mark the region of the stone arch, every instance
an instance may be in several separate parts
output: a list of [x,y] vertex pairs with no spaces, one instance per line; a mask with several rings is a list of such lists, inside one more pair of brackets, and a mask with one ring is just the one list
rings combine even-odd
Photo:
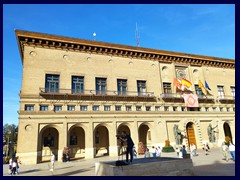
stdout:
[[57,161],[58,159],[58,151],[60,146],[59,143],[60,132],[60,127],[56,125],[54,125],[50,124],[52,125],[47,125],[41,128],[38,138],[38,156],[37,161],[38,163],[42,162],[49,161],[53,153],[55,156]]
[[71,126],[69,130],[68,131],[68,136],[67,140],[68,148],[69,146],[71,151],[70,153],[70,157],[73,158],[81,158],[85,157],[85,141],[86,143],[85,136],[85,131],[84,126],[83,126],[80,124],[76,124],[72,126]]
[[143,122],[145,123],[141,123],[138,128],[139,143],[143,144],[144,147],[146,147],[150,146],[148,142],[152,140],[151,131],[151,129],[153,129],[151,124],[147,122]]
[[108,125],[105,123],[99,123],[94,129],[94,134],[93,132],[94,140],[95,156],[96,157],[109,155],[109,125]]
[[231,129],[229,124],[230,124],[227,120],[225,123],[224,121],[223,127],[225,138],[226,136],[230,137],[231,141],[231,143],[233,143],[232,140],[232,136]]
[[196,127],[194,122],[190,121],[186,123],[186,128],[185,126],[186,130],[187,141],[188,149],[192,143],[195,144],[196,148],[197,148],[196,132]]

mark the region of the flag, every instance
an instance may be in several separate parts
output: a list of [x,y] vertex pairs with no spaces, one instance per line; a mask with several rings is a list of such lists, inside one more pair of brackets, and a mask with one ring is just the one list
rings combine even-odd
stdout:
[[199,88],[201,88],[203,90],[207,91],[207,90],[204,86],[202,82],[199,80],[198,83]]
[[192,85],[192,83],[186,79],[184,78],[182,78],[181,82],[183,86],[190,90],[190,88]]
[[178,79],[174,78],[174,82],[173,80],[175,86],[179,89],[182,90],[182,85],[180,81]]
[[194,94],[184,94],[183,97],[184,97],[185,105],[188,107],[199,107],[198,100],[198,96]]
[[210,90],[211,90],[209,86],[205,80],[205,87]]

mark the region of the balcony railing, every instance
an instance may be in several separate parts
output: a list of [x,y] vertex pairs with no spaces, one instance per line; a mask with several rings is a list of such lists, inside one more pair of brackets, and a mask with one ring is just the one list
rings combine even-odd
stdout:
[[217,96],[217,100],[222,103],[235,103],[235,97],[233,96]]
[[198,95],[197,94],[199,103],[213,103],[214,101],[214,96],[212,95],[207,95],[201,94],[203,95]]
[[161,93],[161,97],[164,101],[169,102],[183,102],[183,98],[181,94],[175,93],[163,93],[162,95]]
[[62,99],[66,99],[91,100],[111,100],[116,101],[114,100],[125,101],[155,101],[156,99],[153,92],[140,92],[128,91],[124,92],[114,91],[110,91],[90,90],[84,90],[64,89],[54,89],[44,88],[40,88],[40,95],[44,97],[45,98]]

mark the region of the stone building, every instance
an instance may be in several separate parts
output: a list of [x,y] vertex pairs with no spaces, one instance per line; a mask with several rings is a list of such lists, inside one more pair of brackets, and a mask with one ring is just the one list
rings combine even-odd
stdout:
[[[136,147],[140,151],[139,143],[149,147],[153,145],[163,146],[168,139],[173,147],[178,146],[174,130],[177,126],[181,134],[180,144],[188,146],[193,143],[200,149],[204,143],[208,142],[212,146],[220,146],[227,135],[235,142],[235,61],[230,59],[174,52],[138,47],[53,35],[17,30],[16,35],[23,67],[22,76],[22,86],[20,92],[19,127],[17,153],[25,164],[32,164],[50,160],[51,154],[54,153],[60,162],[64,147],[69,147],[71,158],[94,158],[98,156],[117,156],[119,149],[116,134],[124,130],[130,133]],[[214,128],[212,132],[214,139],[210,138],[208,134],[209,124]]]

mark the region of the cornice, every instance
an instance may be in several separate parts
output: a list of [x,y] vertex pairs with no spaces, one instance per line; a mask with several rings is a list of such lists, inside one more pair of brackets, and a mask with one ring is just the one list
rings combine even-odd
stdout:
[[19,30],[15,30],[17,40],[22,61],[22,63],[24,58],[23,56],[24,46],[30,46],[37,47],[58,49],[79,52],[83,52],[95,54],[100,54],[114,56],[130,58],[137,59],[158,61],[162,63],[169,63],[182,64],[196,66],[206,66],[235,69],[235,60],[230,59],[207,56],[190,54],[160,50],[131,46],[103,42],[87,40],[75,38],[47,34],[25,31]]

